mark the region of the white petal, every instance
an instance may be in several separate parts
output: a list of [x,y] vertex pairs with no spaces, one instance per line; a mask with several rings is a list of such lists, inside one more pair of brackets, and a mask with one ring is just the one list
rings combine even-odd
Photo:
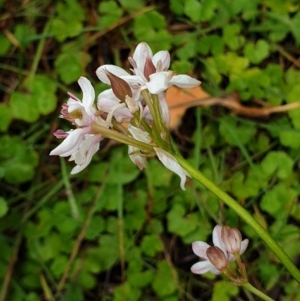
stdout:
[[223,241],[221,237],[221,231],[222,227],[218,225],[216,225],[213,230],[213,242],[214,246],[216,246],[220,248],[224,253],[226,255],[228,254],[227,250]]
[[82,90],[83,94],[82,103],[86,110],[87,111],[89,111],[92,106],[94,102],[95,96],[95,92],[93,87],[88,79],[84,77],[80,77],[78,81],[78,83]]
[[106,70],[115,75],[119,77],[126,76],[130,76],[130,74],[123,69],[117,66],[113,65],[103,65],[96,70],[96,74],[101,81],[105,83],[110,85],[110,81],[104,71],[105,70]]
[[249,243],[249,241],[250,240],[246,239],[242,241],[241,244],[240,254],[243,254],[247,248]]
[[206,253],[207,249],[211,246],[205,242],[199,241],[195,241],[197,242],[193,242],[192,245],[193,252],[199,257],[204,259],[208,259]]
[[142,73],[144,73],[145,62],[146,62],[147,57],[151,59],[152,59],[153,53],[152,55],[152,51],[148,44],[144,42],[143,42],[139,44],[138,45],[135,50],[133,56],[133,58],[137,65],[137,68],[141,70]]
[[142,170],[147,167],[147,161],[145,157],[141,156],[140,151],[138,148],[134,147],[129,145],[128,152],[128,154],[132,162],[141,170]]
[[154,147],[156,154],[165,167],[177,174],[181,179],[180,184],[181,189],[185,191],[185,187],[184,187],[186,180],[186,176],[190,176],[179,164],[175,158],[170,154],[164,150],[159,148]]
[[159,93],[158,95],[161,111],[162,116],[166,126],[169,127],[170,121],[170,112],[168,104],[165,97],[165,93]]
[[146,85],[148,89],[151,94],[157,94],[161,92],[166,90],[168,87],[168,83],[167,74],[164,72],[160,72],[152,74],[148,77],[150,78],[150,82],[146,83]]
[[58,155],[64,157],[65,157],[69,156],[77,151],[84,136],[89,130],[89,128],[85,128],[81,129],[76,129],[70,132],[69,133],[69,134],[60,145],[50,152],[50,155]]
[[82,142],[79,149],[73,156],[74,160],[77,165],[72,169],[71,174],[75,174],[81,171],[88,166],[91,161],[93,156],[99,149],[100,145],[99,141],[102,139],[101,135],[94,135],[82,141]]
[[97,100],[100,101],[102,99],[108,99],[113,100],[118,103],[120,103],[120,101],[115,95],[112,90],[113,89],[108,89],[103,91],[98,95]]
[[170,55],[168,51],[159,51],[153,56],[152,61],[155,67],[157,68],[158,61],[161,61],[162,63],[162,70],[157,70],[160,71],[165,71],[169,69],[170,63]]
[[144,131],[129,124],[128,126],[128,130],[134,139],[138,140],[145,143],[149,143],[151,142],[151,138],[148,132]]
[[187,75],[174,75],[169,82],[169,86],[174,85],[183,88],[190,88],[195,87],[201,84],[201,82]]
[[191,272],[195,273],[196,274],[202,274],[206,273],[210,271],[214,273],[215,272],[219,274],[220,274],[220,271],[216,270],[216,269],[212,264],[210,261],[206,260],[204,261],[202,261],[198,262],[191,267]]

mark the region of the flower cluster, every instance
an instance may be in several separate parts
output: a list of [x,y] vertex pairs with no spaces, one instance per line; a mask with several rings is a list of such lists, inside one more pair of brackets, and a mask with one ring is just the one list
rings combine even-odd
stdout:
[[96,74],[101,81],[111,86],[111,88],[100,93],[95,104],[95,90],[88,79],[81,77],[78,81],[83,93],[82,101],[71,94],[67,103],[62,106],[61,117],[70,121],[76,128],[66,132],[59,130],[53,134],[58,138],[64,138],[63,142],[49,154],[65,157],[70,156],[70,160],[74,160],[76,164],[71,173],[75,174],[83,170],[91,161],[92,157],[99,149],[101,140],[109,138],[129,145],[128,153],[131,160],[141,169],[145,168],[147,164],[147,158],[157,156],[166,167],[179,175],[181,179],[180,188],[184,189],[187,173],[179,164],[173,154],[168,127],[170,119],[169,109],[166,102],[165,95],[167,88],[173,85],[184,88],[190,88],[199,85],[199,81],[186,75],[177,75],[169,69],[170,63],[170,54],[166,51],[159,51],[154,56],[147,43],[140,43],[135,50],[133,56],[128,58],[132,67],[131,74],[119,67],[112,65],[103,65],[96,70]]
[[[242,283],[247,281],[247,278],[244,265],[239,256],[244,253],[248,245],[249,241],[248,239],[243,240],[240,231],[234,228],[216,225],[213,231],[213,242],[214,246],[209,246],[206,242],[198,241],[194,242],[192,245],[193,252],[199,257],[204,260],[196,263],[191,267],[191,271],[196,274],[203,274],[207,272],[210,272],[217,275],[223,273],[235,283]],[[240,276],[238,276],[230,269],[229,263],[236,260],[239,268]]]

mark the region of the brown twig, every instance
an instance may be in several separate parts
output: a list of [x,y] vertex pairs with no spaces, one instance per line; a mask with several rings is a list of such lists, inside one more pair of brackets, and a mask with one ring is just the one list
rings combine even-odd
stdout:
[[0,295],[0,301],[4,301],[6,298],[7,293],[10,282],[14,268],[15,264],[17,260],[20,247],[22,240],[22,235],[20,232],[17,236],[14,250],[9,262],[8,266],[3,283]]
[[184,106],[188,107],[201,106],[206,107],[210,106],[219,105],[228,108],[236,114],[254,118],[261,117],[265,117],[275,113],[281,113],[286,112],[293,109],[300,108],[300,102],[295,102],[283,105],[263,108],[250,107],[242,105],[240,101],[235,98],[231,97],[226,98],[210,97],[205,98],[193,100],[193,101],[183,103],[182,105],[171,106],[170,109],[179,107]]

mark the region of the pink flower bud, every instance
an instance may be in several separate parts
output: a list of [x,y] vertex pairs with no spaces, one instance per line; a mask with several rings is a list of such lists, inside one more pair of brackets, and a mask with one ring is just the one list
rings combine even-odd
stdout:
[[221,232],[221,237],[223,241],[228,252],[229,253],[231,254],[240,253],[242,240],[242,236],[239,230],[235,228],[232,228],[228,226],[223,226]]
[[215,246],[211,247],[209,247],[206,251],[207,258],[208,258],[210,262],[214,265],[216,269],[222,271],[227,268],[228,264],[228,261],[225,254],[224,253],[221,249]]
[[128,83],[124,80],[110,72],[106,70],[104,70],[105,73],[109,80],[111,84],[112,89],[114,94],[119,100],[124,101],[125,101],[126,96],[132,97],[132,92]]
[[150,81],[150,75],[154,73],[156,73],[156,69],[151,59],[152,58],[147,57],[146,60],[145,64],[144,71],[145,78],[149,81]]

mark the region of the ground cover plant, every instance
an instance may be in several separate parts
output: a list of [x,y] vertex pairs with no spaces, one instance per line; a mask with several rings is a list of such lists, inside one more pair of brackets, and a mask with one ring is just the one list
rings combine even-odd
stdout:
[[[249,282],[274,300],[293,301],[300,300],[298,271],[300,259],[299,151],[300,145],[299,69],[300,13],[298,1],[184,0],[176,1],[100,1],[81,3],[74,0],[58,1],[0,1],[0,53],[1,57],[0,150],[0,277],[1,289],[0,300],[165,300],[260,300],[256,295],[223,276],[210,273],[194,275],[190,268],[200,260],[193,252],[196,240],[212,244],[212,233],[216,224],[237,228],[250,243],[242,257]],[[117,65],[128,71],[132,67],[127,60],[140,42],[147,42],[155,53],[163,49],[171,53],[171,69],[178,74],[187,74],[203,82],[201,88],[196,87],[189,101],[174,103],[174,97],[180,98],[171,87],[167,94],[171,117],[175,106],[189,109],[172,128],[172,147],[219,188],[234,198],[284,250],[292,261],[292,265],[282,261],[273,250],[233,208],[226,207],[223,200],[194,179],[187,178],[184,192],[180,187],[180,179],[156,159],[147,160],[147,168],[140,171],[128,157],[128,147],[109,140],[101,141],[100,149],[86,168],[76,175],[70,174],[75,165],[64,158],[48,156],[60,143],[53,135],[59,128],[69,132],[71,126],[69,120],[57,119],[62,106],[68,99],[67,91],[82,100],[82,93],[77,82],[82,75],[91,82],[97,95],[108,88],[96,75],[95,70],[105,64]]]

